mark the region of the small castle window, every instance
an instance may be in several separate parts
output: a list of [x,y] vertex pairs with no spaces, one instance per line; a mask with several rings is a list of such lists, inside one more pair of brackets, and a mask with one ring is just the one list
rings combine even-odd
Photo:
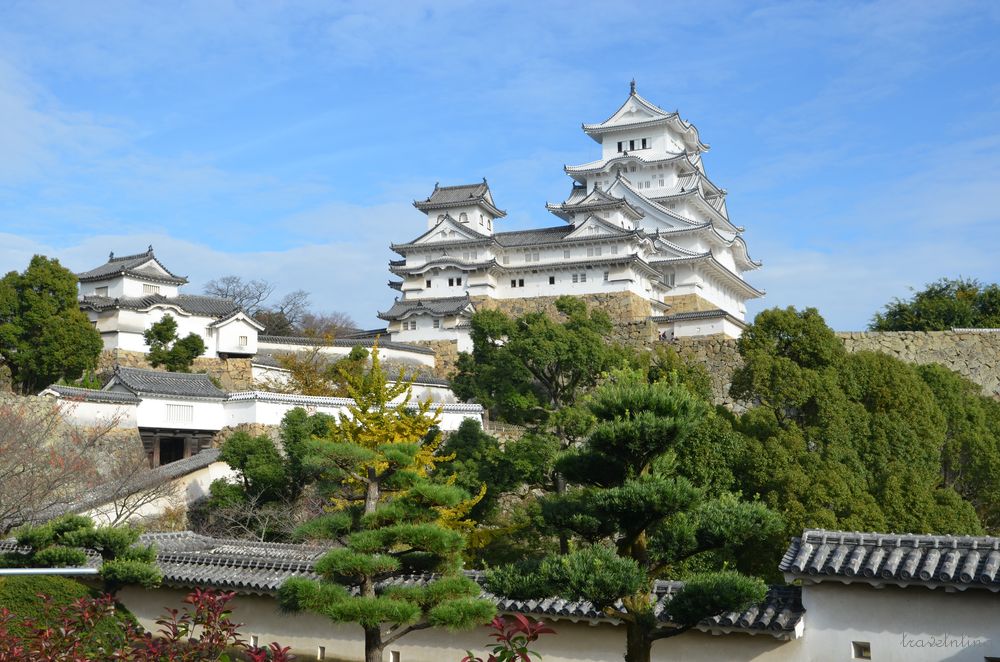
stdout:
[[459,286],[463,285],[462,284],[462,279],[463,278],[460,277],[456,278],[456,284]]
[[448,281],[448,285],[450,286],[454,286],[454,278],[449,278]]
[[248,336],[239,336],[239,346],[244,347],[248,346]]
[[555,277],[550,275],[548,280],[550,285],[554,285],[555,283]]
[[436,319],[434,319],[432,323],[433,328],[437,329],[440,328],[440,320]]
[[143,294],[160,294],[160,286],[156,285],[148,284],[143,284]]
[[624,147],[624,142],[622,141],[618,141],[617,145],[617,149],[618,153],[622,153],[624,150],[623,145]]
[[564,259],[567,259],[571,257],[571,253],[570,249],[564,249],[563,254]]
[[854,641],[852,644],[852,655],[853,659],[870,660],[872,659],[870,642],[864,642]]
[[609,273],[610,272],[606,271],[604,272],[603,273],[603,279],[606,283],[609,279]]
[[489,230],[492,230],[492,223],[491,219],[487,219],[487,226]]
[[647,138],[643,138],[642,140],[641,138],[641,148],[643,149],[647,149],[648,144],[647,141],[648,139]]
[[467,222],[468,218],[467,215],[468,214],[464,212],[460,214],[459,219],[462,222]]
[[107,286],[95,288],[95,294],[98,296],[104,296],[104,297],[108,296],[109,289]]
[[425,280],[425,287],[427,288],[431,288],[431,283],[433,282],[429,279]]

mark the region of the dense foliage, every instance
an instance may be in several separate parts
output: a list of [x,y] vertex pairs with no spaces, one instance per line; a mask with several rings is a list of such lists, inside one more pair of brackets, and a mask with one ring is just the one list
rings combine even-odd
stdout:
[[[835,529],[976,534],[983,530],[971,504],[963,500],[956,488],[969,490],[972,483],[943,480],[942,454],[948,443],[950,417],[954,438],[946,460],[961,464],[961,474],[974,465],[980,478],[991,460],[978,460],[956,448],[977,444],[976,434],[964,435],[958,422],[963,405],[955,404],[948,416],[943,413],[934,390],[924,378],[947,382],[939,369],[922,370],[886,355],[868,352],[849,354],[815,309],[764,310],[740,338],[739,349],[745,363],[733,377],[732,394],[756,405],[742,416],[738,428],[747,435],[749,447],[738,477],[745,494],[760,494],[764,501],[784,515],[789,537],[808,527]],[[976,447],[991,446],[986,456],[997,458],[997,436]]]
[[[311,440],[307,465],[315,469],[330,504],[328,512],[299,528],[301,538],[337,541],[339,546],[323,555],[314,566],[321,580],[290,579],[279,590],[279,601],[286,610],[316,612],[336,622],[358,623],[365,632],[366,662],[381,662],[384,648],[410,632],[430,627],[465,629],[490,621],[495,609],[490,602],[478,599],[479,585],[459,573],[465,538],[456,521],[467,509],[468,494],[453,485],[434,483],[430,478],[441,459],[429,433],[438,420],[428,401],[410,406],[410,384],[402,380],[391,384],[382,370],[377,350],[373,351],[371,371],[350,381],[350,394],[354,401],[323,437]],[[414,585],[385,585],[381,582],[396,573],[434,571],[435,577]]]
[[545,526],[576,541],[576,549],[565,556],[549,556],[538,561],[504,568],[489,574],[489,588],[500,595],[537,598],[557,595],[571,599],[588,599],[610,616],[624,621],[627,641],[625,659],[629,662],[648,662],[653,641],[683,633],[707,616],[746,607],[764,597],[764,582],[732,571],[711,571],[686,577],[686,583],[670,604],[670,623],[657,618],[649,598],[654,580],[670,575],[682,562],[722,549],[736,556],[741,548],[768,538],[782,526],[778,517],[760,503],[742,501],[737,495],[719,493],[696,484],[676,471],[677,446],[705,421],[708,406],[675,380],[652,382],[637,378],[608,383],[598,388],[588,404],[598,422],[584,443],[560,455],[556,466],[571,486],[565,493],[548,496],[541,502]]
[[985,285],[974,279],[953,279],[943,278],[927,285],[908,300],[895,299],[884,307],[883,311],[875,314],[869,328],[876,331],[935,331],[956,328],[1000,328],[1000,285],[994,284]]
[[57,381],[78,379],[85,371],[94,369],[103,346],[100,335],[79,307],[76,276],[56,260],[35,255],[24,273],[10,272],[0,279],[0,362],[9,369],[14,385],[24,392],[35,392]]
[[162,576],[155,563],[155,550],[150,546],[137,545],[140,530],[128,527],[97,527],[90,518],[77,515],[64,515],[41,525],[23,527],[16,532],[17,544],[24,549],[0,554],[0,567],[80,567],[86,565],[88,551],[101,557],[100,577],[103,581],[105,591],[114,595],[122,586],[133,584],[151,588],[160,585]]
[[147,356],[149,363],[154,367],[164,366],[168,371],[177,372],[189,372],[195,358],[205,353],[206,347],[201,336],[193,332],[183,338],[179,338],[177,332],[178,328],[176,320],[167,313],[161,320],[155,323],[143,333],[144,340],[149,349]]

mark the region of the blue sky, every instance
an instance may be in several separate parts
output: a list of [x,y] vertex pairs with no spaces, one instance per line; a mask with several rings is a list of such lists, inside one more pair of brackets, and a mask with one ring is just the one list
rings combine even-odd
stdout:
[[835,329],[860,329],[885,302],[939,277],[960,275],[1000,282],[1000,2],[513,2],[226,2],[8,2],[0,2],[0,272],[23,268],[33,252],[55,256],[74,270],[91,268],[115,253],[138,252],[151,242],[168,267],[191,278],[192,294],[212,277],[233,273],[272,280],[281,291],[306,288],[318,310],[343,310],[368,327],[397,293],[387,288],[388,243],[412,239],[424,229],[424,217],[409,204],[435,186],[488,179],[509,230],[557,224],[543,204],[564,199],[571,185],[561,166],[596,159],[599,147],[580,131],[580,122],[603,121],[624,99],[633,76],[643,96],[695,123],[712,150],[705,156],[709,177],[729,191],[729,210],[763,267],[748,278],[769,294],[750,308],[816,305]]

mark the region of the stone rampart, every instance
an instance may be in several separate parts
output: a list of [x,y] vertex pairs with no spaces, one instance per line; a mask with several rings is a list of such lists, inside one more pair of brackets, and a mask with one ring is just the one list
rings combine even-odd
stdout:
[[[589,308],[597,308],[606,312],[611,319],[614,326],[611,336],[612,341],[635,346],[643,346],[655,340],[657,336],[656,325],[649,319],[652,313],[649,301],[630,292],[611,292],[591,294],[577,295],[576,298],[583,300]],[[560,297],[547,296],[518,299],[496,299],[485,297],[472,297],[477,309],[495,309],[514,317],[537,311],[544,312],[555,318],[561,318],[555,306],[555,301]]]
[[[251,360],[247,358],[230,358],[226,359],[199,357],[194,360],[191,371],[197,373],[205,373],[217,379],[224,390],[231,391],[251,390],[253,382]],[[164,370],[161,368],[153,368],[149,363],[146,354],[130,350],[114,349],[105,349],[101,354],[98,360],[97,373],[102,374],[110,374],[116,365],[127,367]]]
[[[1000,398],[1000,332],[958,330],[929,332],[841,332],[837,334],[849,352],[876,351],[893,356],[905,362],[917,364],[939,363],[980,385],[985,394]],[[729,395],[732,374],[742,363],[734,339],[712,337],[708,338],[681,338],[668,343],[682,355],[703,365],[711,376],[714,396],[717,403],[739,411],[740,407]]]

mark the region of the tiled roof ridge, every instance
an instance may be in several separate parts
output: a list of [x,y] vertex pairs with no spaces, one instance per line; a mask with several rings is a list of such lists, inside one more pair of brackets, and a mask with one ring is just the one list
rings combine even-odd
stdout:
[[57,384],[53,384],[44,389],[47,391],[52,391],[62,397],[73,399],[79,399],[85,401],[92,401],[115,402],[124,404],[129,403],[138,403],[140,399],[130,393],[123,393]]
[[145,252],[137,254],[122,256],[115,256],[112,252],[109,257],[108,263],[137,260],[143,258],[153,257],[154,255],[153,247],[151,245]]
[[380,348],[397,350],[429,355],[434,354],[434,350],[418,345],[381,339],[377,341],[373,338],[335,338],[331,341],[319,338],[284,336],[258,335],[258,342],[278,344],[343,347],[351,347],[355,346],[370,347],[377,343]]
[[845,582],[857,581],[875,584],[923,585],[933,588],[940,586],[961,590],[977,587],[1000,592],[1000,538],[988,536],[963,536],[932,534],[909,534],[806,530],[801,537],[792,540],[779,565],[779,569],[789,577],[795,577],[814,582],[829,580]]

